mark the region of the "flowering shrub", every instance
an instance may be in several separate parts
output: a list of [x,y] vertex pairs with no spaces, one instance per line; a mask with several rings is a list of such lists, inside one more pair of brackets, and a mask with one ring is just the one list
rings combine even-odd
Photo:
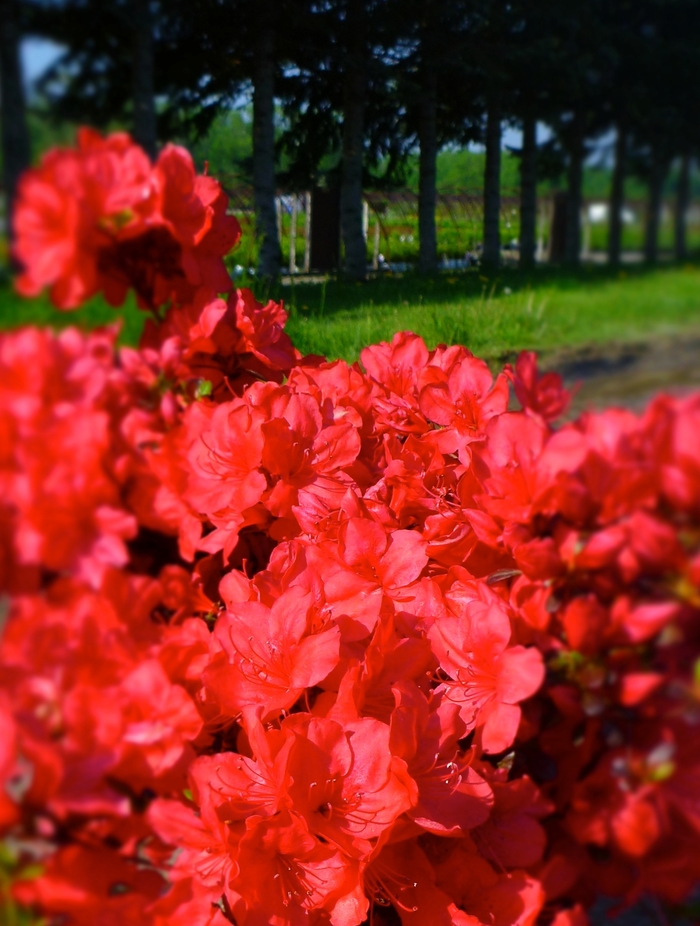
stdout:
[[[122,134],[105,139],[85,130],[75,151],[53,151],[21,184],[16,218],[19,289],[29,295],[48,285],[57,306],[68,310],[98,291],[116,306],[131,287],[152,317],[139,350],[117,349],[113,328],[89,334],[26,329],[0,337],[0,544],[8,611],[0,646],[0,826],[13,867],[12,900],[55,923],[159,926],[424,924],[584,926],[586,909],[600,892],[631,902],[644,890],[667,902],[680,902],[700,875],[700,397],[656,399],[641,417],[615,409],[553,427],[569,401],[558,376],[539,376],[531,353],[496,378],[464,347],[428,347],[410,332],[362,351],[361,365],[300,356],[284,332],[285,310],[232,287],[221,260],[240,234],[217,182],[196,175],[187,152],[169,145],[154,165]],[[523,410],[508,411],[510,379]]]

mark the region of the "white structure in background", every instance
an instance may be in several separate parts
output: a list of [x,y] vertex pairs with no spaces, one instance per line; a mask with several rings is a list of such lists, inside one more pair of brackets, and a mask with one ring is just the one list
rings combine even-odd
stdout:
[[299,214],[303,212],[304,220],[303,228],[304,242],[304,251],[303,272],[308,274],[310,266],[310,249],[311,243],[310,239],[311,221],[311,192],[305,192],[298,194],[290,194],[278,195],[275,199],[278,227],[278,236],[281,244],[283,237],[283,213],[290,215],[289,246],[289,264],[288,268],[290,275],[299,271],[296,261],[296,240]]
[[[604,202],[592,202],[583,207],[582,214],[583,235],[582,248],[582,256],[584,259],[590,257],[591,225],[607,224],[609,220],[610,209],[608,203]],[[631,225],[637,221],[637,217],[634,211],[628,207],[623,206],[621,213],[622,224]]]
[[[587,213],[585,217],[586,221],[591,224],[602,224],[608,222],[609,210],[609,204],[604,202],[594,202],[589,204],[586,208]],[[635,223],[637,219],[635,212],[628,207],[623,207],[621,214],[623,224],[631,225]]]

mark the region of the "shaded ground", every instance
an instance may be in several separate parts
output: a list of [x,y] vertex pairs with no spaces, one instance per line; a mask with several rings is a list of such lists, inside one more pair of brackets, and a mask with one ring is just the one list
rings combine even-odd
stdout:
[[575,415],[587,408],[601,408],[617,404],[639,412],[657,391],[663,391],[681,395],[700,388],[700,330],[691,330],[682,334],[659,336],[639,342],[584,345],[580,347],[556,350],[542,356],[541,363],[543,369],[559,371],[562,375],[568,388],[579,385],[572,404],[571,414]]

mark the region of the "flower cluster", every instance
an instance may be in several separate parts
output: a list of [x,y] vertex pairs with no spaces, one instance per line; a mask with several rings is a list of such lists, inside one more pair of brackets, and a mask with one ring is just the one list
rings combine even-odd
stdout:
[[[409,332],[363,351],[360,365],[299,356],[284,332],[284,309],[224,284],[221,257],[237,234],[217,184],[194,176],[186,153],[167,148],[153,169],[127,138],[82,135],[79,152],[57,152],[23,182],[16,223],[25,292],[48,284],[64,308],[97,290],[112,294],[133,286],[145,305],[167,308],[136,351],[115,347],[115,331],[53,333],[28,329],[0,337],[0,544],[9,611],[0,645],[0,827],[15,858],[12,897],[53,923],[160,926],[426,924],[469,926],[586,926],[586,909],[600,892],[631,902],[643,891],[679,903],[700,875],[700,397],[658,397],[641,416],[613,409],[555,427],[569,400],[556,375],[540,376],[530,353],[497,377],[464,347],[428,347]],[[75,218],[58,227],[52,206],[73,188]],[[509,382],[523,408],[509,411]],[[135,260],[107,260],[125,246]]]
[[231,284],[221,259],[241,238],[238,220],[226,214],[227,199],[218,183],[210,177],[196,175],[191,157],[184,149],[171,145],[165,147],[154,166],[126,134],[115,134],[105,139],[90,129],[79,131],[77,150],[55,149],[45,156],[39,168],[26,173],[19,184],[19,204],[15,212],[16,257],[26,268],[16,283],[20,293],[30,297],[49,285],[52,301],[61,309],[72,309],[100,291],[111,305],[120,306],[132,286],[142,307],[156,308],[171,302],[190,302],[195,290],[203,285],[215,291],[230,291]]

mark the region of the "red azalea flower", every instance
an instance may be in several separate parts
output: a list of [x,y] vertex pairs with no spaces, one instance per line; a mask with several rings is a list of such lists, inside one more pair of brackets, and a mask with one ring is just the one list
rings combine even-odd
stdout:
[[565,413],[570,404],[571,396],[563,387],[562,377],[556,373],[550,372],[540,375],[538,371],[536,354],[531,351],[523,351],[518,355],[515,370],[508,364],[503,371],[513,384],[517,398],[524,410],[540,417],[547,422],[555,420]]
[[511,631],[509,619],[501,604],[488,595],[485,601],[475,598],[468,602],[459,617],[447,617],[434,623],[428,633],[441,667],[450,679],[443,683],[448,697],[460,705],[461,714],[469,729],[480,726],[483,746],[485,752],[501,752],[513,743],[522,714],[518,703],[536,692],[545,677],[541,654],[535,649],[527,649],[521,646],[508,647]]
[[290,757],[289,770],[292,782],[289,793],[295,812],[303,816],[310,832],[351,856],[361,857],[369,851],[368,841],[377,839],[390,829],[399,816],[415,804],[416,788],[403,760],[392,755],[389,748],[389,727],[371,718],[348,719],[342,724],[337,721],[300,714],[289,717],[283,727],[293,731],[297,737]]
[[337,665],[339,658],[339,630],[332,625],[314,633],[310,620],[313,597],[300,588],[291,588],[278,598],[270,608],[256,602],[232,603],[232,609],[219,616],[214,633],[215,646],[221,651],[216,653],[204,674],[204,685],[230,717],[258,708],[267,717],[292,707],[306,689],[322,681]]
[[232,402],[217,407],[192,405],[187,420],[192,442],[189,458],[191,470],[187,498],[195,510],[205,512],[217,529],[206,537],[200,547],[214,553],[223,548],[226,554],[230,553],[238,540],[238,532],[245,522],[244,512],[259,502],[268,482],[260,469],[265,438],[260,429],[263,419],[261,414],[251,410],[248,406]]
[[231,889],[237,893],[245,905],[245,923],[263,926],[269,923],[271,917],[282,926],[293,926],[306,920],[309,913],[314,910],[331,909],[337,899],[345,893],[354,873],[354,866],[333,847],[320,842],[309,833],[300,819],[291,815],[287,810],[272,818],[248,817],[245,834],[240,841],[237,865],[237,875],[230,881]]
[[[679,904],[700,876],[697,720],[700,715],[700,398],[658,397],[641,416],[617,409],[588,413],[554,432],[549,423],[565,411],[569,399],[555,373],[540,376],[529,352],[497,379],[463,346],[428,348],[409,332],[363,351],[364,367],[299,355],[284,331],[286,312],[232,287],[222,259],[241,233],[219,184],[197,174],[185,150],[168,145],[154,166],[127,136],[81,132],[76,150],[50,153],[21,183],[16,216],[20,290],[34,294],[47,285],[56,304],[69,309],[98,291],[116,306],[131,288],[153,315],[139,349],[115,351],[116,331],[47,333],[29,329],[0,336],[0,583],[11,596],[0,642],[0,820],[16,858],[15,898],[49,921],[157,926],[358,926],[367,920],[466,926],[585,926],[585,910],[600,891],[630,904],[643,891]],[[509,377],[524,411],[507,413]]]
[[391,750],[406,761],[409,773],[416,783],[418,790],[418,801],[408,812],[410,817],[425,830],[441,835],[457,835],[485,823],[493,806],[493,795],[488,783],[471,767],[468,759],[458,753],[458,740],[464,735],[465,725],[458,718],[459,709],[457,705],[436,696],[432,706],[413,683],[403,682],[395,685],[396,708],[391,717]]

